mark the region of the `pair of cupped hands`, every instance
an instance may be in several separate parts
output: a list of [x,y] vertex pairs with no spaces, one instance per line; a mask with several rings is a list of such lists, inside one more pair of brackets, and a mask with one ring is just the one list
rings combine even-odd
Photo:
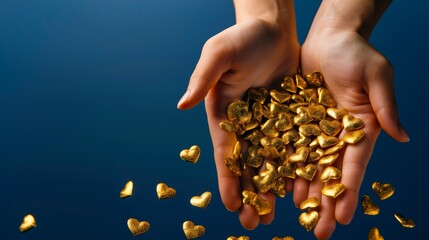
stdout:
[[[324,185],[321,181],[309,181],[299,178],[286,180],[286,192],[293,192],[293,200],[296,206],[308,198],[317,197],[321,202],[319,209],[319,221],[313,232],[318,239],[328,239],[336,228],[336,223],[347,224],[352,220],[358,204],[359,190],[370,158],[381,128],[397,141],[404,142],[408,141],[408,136],[399,123],[393,85],[393,68],[387,59],[369,44],[367,39],[357,32],[326,26],[316,26],[311,28],[301,47],[296,34],[285,31],[277,25],[257,18],[240,22],[212,37],[205,43],[199,60],[191,76],[187,90],[178,104],[178,109],[188,109],[193,107],[204,99],[208,122],[213,145],[221,200],[229,211],[237,211],[240,222],[246,229],[255,229],[259,223],[268,224],[274,220],[275,211],[260,217],[253,207],[242,203],[242,191],[246,189],[255,191],[251,179],[258,172],[248,167],[239,178],[225,166],[225,157],[231,157],[237,138],[235,134],[226,132],[219,127],[219,123],[227,119],[226,114],[227,106],[235,100],[241,99],[249,88],[264,87],[269,89],[279,85],[286,75],[293,76],[300,67],[303,74],[319,71],[323,74],[325,84],[337,102],[337,107],[347,110],[351,114],[363,120],[365,136],[359,143],[347,147],[334,164],[343,171],[341,182],[346,186],[346,190],[339,198],[335,199],[322,195],[321,191]],[[270,192],[259,195],[275,205],[276,197]]]

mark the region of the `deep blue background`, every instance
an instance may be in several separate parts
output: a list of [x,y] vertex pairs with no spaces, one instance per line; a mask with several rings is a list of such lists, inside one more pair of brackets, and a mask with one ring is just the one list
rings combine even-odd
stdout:
[[[225,239],[230,235],[247,235],[254,239],[270,239],[275,236],[291,235],[297,239],[314,239],[313,234],[305,231],[297,222],[299,211],[293,207],[290,194],[278,203],[276,220],[270,226],[261,226],[253,231],[246,231],[241,227],[235,214],[225,210],[220,202],[210,140],[202,103],[192,110],[183,112],[176,109],[176,103],[184,91],[204,43],[208,38],[235,23],[232,1],[172,0],[158,1],[134,0],[0,0],[0,239],[134,239],[126,225],[127,218],[132,217],[151,222],[151,230],[137,238],[144,239],[185,239],[181,228],[183,220],[191,220],[206,227],[207,231],[202,239]],[[427,80],[428,30],[427,17],[428,1],[395,1],[384,15],[374,31],[371,41],[395,66],[395,80],[400,117],[411,138],[411,142],[404,144],[397,143],[382,133],[367,171],[361,193],[373,195],[370,185],[374,181],[391,182],[397,190],[393,197],[383,202],[376,201],[382,207],[380,215],[371,217],[363,215],[359,207],[355,218],[349,226],[338,226],[332,239],[366,239],[370,226],[378,226],[386,239],[423,239],[428,223],[426,179],[429,166],[427,149],[429,133],[426,114],[427,96],[429,85]],[[295,1],[300,41],[304,39],[320,1]],[[183,162],[178,156],[179,151],[196,143],[203,149],[200,161],[195,165]],[[199,209],[189,205],[189,198],[208,190],[215,194],[208,209]],[[155,186],[159,182],[166,182],[179,192],[175,198],[161,201],[156,198]],[[17,230],[24,215],[33,213],[39,226],[24,235]],[[395,211],[412,218],[418,225],[413,229],[402,228],[393,217]],[[119,192],[128,179],[135,182],[134,197],[120,200]]]

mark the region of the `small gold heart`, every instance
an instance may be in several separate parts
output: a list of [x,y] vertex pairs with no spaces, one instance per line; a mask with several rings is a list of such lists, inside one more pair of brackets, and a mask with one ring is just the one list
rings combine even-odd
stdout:
[[291,154],[288,158],[288,161],[289,163],[304,162],[306,161],[308,156],[310,152],[310,148],[308,147],[301,147],[297,149],[295,153]]
[[313,120],[310,115],[309,111],[307,107],[298,107],[296,111],[297,111],[297,115],[293,117],[295,118],[293,120],[294,124],[295,124],[299,126],[310,122]]
[[312,141],[312,139],[300,133],[299,134],[299,139],[295,142],[293,143],[293,147],[295,147],[297,149],[301,147],[304,147],[309,145]]
[[261,125],[261,129],[260,129],[262,133],[266,136],[274,138],[279,136],[279,132],[276,128],[276,126],[277,118],[271,118],[266,121],[266,122]]
[[332,166],[327,166],[323,171],[320,177],[320,180],[323,182],[327,182],[332,179],[340,179],[342,175],[342,173],[339,169]]
[[226,239],[229,240],[249,240],[251,239],[247,236],[241,236],[237,237],[233,236],[230,236]]
[[278,167],[278,171],[281,176],[286,177],[293,179],[295,179],[296,175],[296,169],[297,167],[295,163],[286,163],[288,164],[284,165]]
[[19,228],[20,232],[25,232],[37,226],[36,223],[36,221],[33,215],[29,214],[23,218],[23,222],[20,224]]
[[361,204],[362,208],[364,214],[369,215],[378,215],[380,210],[378,206],[372,200],[368,195],[364,195],[361,200]]
[[286,192],[285,185],[286,184],[283,178],[279,177],[278,177],[275,183],[275,184],[270,190],[273,194],[279,197],[284,198],[286,196]]
[[231,158],[227,157],[225,160],[225,163],[229,170],[233,173],[238,176],[241,176],[242,174],[241,166],[240,163],[239,159]]
[[343,193],[345,189],[345,185],[341,183],[337,183],[337,184],[326,186],[322,189],[322,194],[329,197],[336,198]]
[[310,105],[308,108],[310,115],[313,119],[317,120],[321,120],[325,119],[326,115],[326,111],[324,106],[322,105]]
[[378,228],[376,227],[372,227],[369,232],[368,236],[368,240],[384,240],[384,238],[380,233]]
[[340,120],[347,114],[347,111],[343,109],[331,108],[327,108],[327,112],[328,116],[332,117],[333,119]]
[[270,111],[269,116],[272,117],[279,117],[277,116],[281,113],[288,113],[290,109],[289,108],[287,105],[275,102],[272,102],[270,103],[269,104]]
[[333,164],[338,157],[339,155],[339,153],[337,153],[333,154],[324,156],[318,161],[318,165],[323,166],[325,166]]
[[326,148],[331,147],[335,145],[340,141],[337,137],[333,136],[329,136],[323,133],[320,135],[316,137],[319,146],[322,148]]
[[312,136],[317,136],[321,134],[321,130],[318,124],[308,123],[310,124],[304,124],[300,126],[299,127],[299,132],[305,136],[309,137]]
[[271,239],[273,240],[294,240],[294,238],[289,236],[287,236],[282,238],[280,237],[275,237]]
[[252,109],[253,118],[255,119],[259,122],[260,122],[263,116],[264,110],[263,105],[259,102],[255,102],[254,104],[253,102]]
[[169,187],[164,183],[159,183],[156,188],[157,194],[158,195],[158,199],[162,199],[171,198],[175,196],[176,194],[176,190],[170,187]]
[[341,150],[345,145],[346,147],[346,143],[342,140],[340,140],[337,144],[325,150],[325,155],[330,155],[336,153]]
[[197,196],[195,196],[190,199],[191,206],[192,205],[196,207],[202,208],[206,208],[209,204],[212,196],[211,192],[207,191],[202,194],[203,195]]
[[407,218],[397,213],[394,214],[395,217],[402,226],[408,228],[414,228],[415,226],[415,224],[413,220],[409,218]]
[[254,198],[256,198],[258,195],[255,193],[249,190],[243,190],[242,193],[243,197],[242,201],[244,204],[248,204],[250,205]]
[[387,183],[383,184],[379,182],[375,182],[372,184],[372,188],[375,193],[380,199],[380,200],[384,200],[390,197],[394,194],[394,188],[391,184]]
[[319,72],[314,72],[311,74],[307,74],[304,76],[306,81],[311,85],[315,87],[320,87],[322,85],[323,81],[323,75]]
[[251,205],[253,205],[254,206],[259,216],[269,214],[272,210],[272,205],[269,201],[264,199],[258,195],[252,200]]
[[133,183],[132,181],[128,181],[125,185],[123,189],[121,190],[120,195],[121,198],[126,198],[132,196],[133,190]]
[[319,98],[318,99],[320,104],[324,105],[324,106],[332,108],[336,106],[336,101],[328,90],[329,89],[327,89],[323,87],[319,87],[318,90],[318,94]]
[[283,144],[286,145],[290,143],[290,142],[294,142],[298,140],[300,137],[299,133],[298,131],[294,129],[291,129],[282,134],[282,138]]
[[281,84],[281,87],[286,90],[292,93],[296,93],[297,89],[297,85],[296,87],[295,81],[292,77],[288,76],[286,76]]
[[316,197],[312,197],[310,198],[309,198],[304,201],[300,204],[300,210],[304,210],[308,208],[317,208],[320,204],[320,200]]
[[351,132],[346,132],[342,138],[343,141],[350,144],[354,144],[358,142],[359,140],[363,138],[364,134],[365,135],[363,130],[359,129],[361,130],[349,131]]
[[295,75],[296,86],[300,89],[305,89],[307,88],[307,84],[303,77],[298,74]]
[[219,125],[220,128],[228,132],[238,132],[240,131],[240,127],[237,123],[226,120],[227,121],[222,121]]
[[247,93],[250,98],[257,102],[261,102],[259,103],[263,104],[268,96],[268,90],[264,88],[252,88],[248,90],[248,93]]
[[279,90],[274,89],[270,91],[270,96],[278,102],[281,103],[283,103],[287,101],[291,98],[291,94],[287,92],[277,91]]
[[134,218],[130,218],[129,220],[128,218],[127,224],[129,229],[134,236],[144,233],[148,231],[150,227],[150,223],[146,221],[140,221]]
[[279,117],[275,125],[276,129],[279,131],[286,131],[292,128],[293,128],[293,124],[290,115],[286,113],[281,113],[280,112]]
[[304,89],[299,92],[299,96],[300,94],[305,100],[305,102],[312,104],[316,104],[317,102],[317,93],[315,89],[310,88],[308,89]]
[[316,226],[319,219],[319,215],[317,211],[312,211],[308,213],[306,212],[301,213],[299,217],[299,223],[308,231],[310,231]]
[[247,102],[239,100],[238,100],[229,104],[227,108],[227,117],[230,121],[235,122],[239,124],[243,124],[247,122],[251,119],[251,112],[249,111],[249,107]]
[[296,169],[296,175],[310,181],[313,179],[317,171],[317,166],[313,164],[309,164],[304,167],[300,167]]
[[184,160],[185,161],[193,163],[197,163],[198,159],[199,161],[200,154],[200,150],[199,146],[195,145],[194,145],[188,150],[189,149],[185,149],[180,152],[180,158]]
[[342,124],[340,121],[336,120],[328,120],[324,119],[319,122],[319,125],[322,131],[326,133],[327,135],[331,136],[335,136],[340,132],[342,128]]
[[362,119],[354,117],[353,115],[348,114],[344,116],[342,122],[343,120],[343,125],[345,130],[347,131],[351,131],[360,129],[364,127],[364,123]]
[[185,221],[182,226],[183,228],[184,233],[187,239],[194,239],[203,236],[205,232],[205,228],[204,227],[200,225],[196,225],[191,221]]

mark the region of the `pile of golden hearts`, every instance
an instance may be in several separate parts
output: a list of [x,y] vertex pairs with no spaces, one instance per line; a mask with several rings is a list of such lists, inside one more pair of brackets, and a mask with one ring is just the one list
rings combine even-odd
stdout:
[[[339,156],[339,151],[349,144],[355,144],[364,137],[364,122],[360,119],[353,116],[343,109],[336,108],[336,101],[327,89],[323,85],[323,77],[320,71],[302,76],[298,73],[294,77],[286,76],[278,89],[255,88],[249,89],[244,99],[231,102],[226,110],[228,119],[218,124],[222,129],[236,135],[238,140],[230,157],[225,158],[225,163],[230,170],[240,177],[243,170],[248,167],[260,169],[259,174],[252,177],[252,182],[256,190],[261,193],[271,192],[280,197],[286,197],[284,177],[294,179],[298,177],[312,181],[318,170],[324,168],[319,180],[326,184],[321,193],[335,199],[345,191],[345,185],[331,182],[342,178],[342,172],[332,165]],[[243,203],[253,205],[261,216],[272,212],[272,205],[257,196],[258,194],[245,190],[243,194]],[[311,212],[301,214],[299,221],[308,232],[316,226],[319,216],[315,208],[309,208]],[[242,150],[242,145],[248,146],[246,150]]]

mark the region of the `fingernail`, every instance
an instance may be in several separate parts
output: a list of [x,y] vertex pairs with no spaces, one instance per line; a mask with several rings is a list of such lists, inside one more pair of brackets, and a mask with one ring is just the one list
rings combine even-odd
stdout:
[[179,109],[183,109],[183,106],[182,106],[185,101],[189,98],[190,93],[189,88],[184,94],[180,100],[179,101],[177,105],[178,110]]
[[402,125],[400,125],[400,131],[402,136],[404,136],[404,141],[402,142],[409,142],[410,140],[408,133],[407,133]]

